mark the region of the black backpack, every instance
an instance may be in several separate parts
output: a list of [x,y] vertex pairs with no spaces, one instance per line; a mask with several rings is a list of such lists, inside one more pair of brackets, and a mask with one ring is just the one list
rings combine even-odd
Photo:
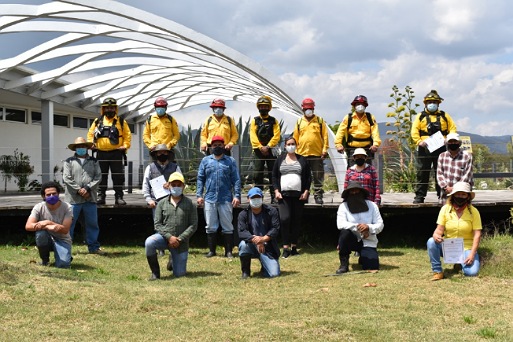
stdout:
[[267,118],[267,122],[264,122],[262,118],[258,116],[254,118],[257,129],[257,136],[259,140],[259,141],[263,146],[267,145],[274,135],[274,126],[276,121],[274,117],[270,116]]
[[420,136],[429,136],[436,133],[436,132],[441,131],[444,136],[448,135],[448,130],[442,130],[441,127],[440,118],[443,118],[445,121],[448,128],[448,121],[445,114],[447,114],[443,111],[440,111],[440,115],[436,115],[436,121],[434,122],[429,121],[429,114],[424,111],[423,110],[419,118],[419,122],[421,122],[425,117],[428,122],[428,126],[427,124],[428,131],[423,130],[419,130]]
[[[352,137],[349,133],[349,130],[351,126],[353,120],[352,115],[354,113],[350,113],[348,114],[347,115],[348,119],[347,126],[347,137],[344,137],[342,143],[344,147],[348,147],[348,144],[352,142],[353,141],[369,141],[371,146],[373,143],[373,141],[371,132],[370,131],[369,138],[365,138],[361,139]],[[365,112],[368,121],[370,125],[371,131],[374,124],[371,113],[367,112]]]

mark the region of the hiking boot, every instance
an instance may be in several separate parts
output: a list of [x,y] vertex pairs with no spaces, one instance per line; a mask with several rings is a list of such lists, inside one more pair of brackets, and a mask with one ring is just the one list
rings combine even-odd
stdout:
[[323,203],[323,198],[320,196],[314,196],[315,203],[318,204],[322,205]]
[[116,198],[115,201],[115,205],[126,205],[126,201],[123,200],[123,198],[119,197],[120,198]]
[[424,203],[424,198],[420,197],[415,197],[413,201],[413,204],[419,204]]
[[291,255],[291,251],[288,249],[284,249],[282,254],[282,258],[287,258]]
[[441,280],[445,277],[444,276],[443,272],[436,272],[433,274],[433,278],[432,276],[431,281],[436,281]]

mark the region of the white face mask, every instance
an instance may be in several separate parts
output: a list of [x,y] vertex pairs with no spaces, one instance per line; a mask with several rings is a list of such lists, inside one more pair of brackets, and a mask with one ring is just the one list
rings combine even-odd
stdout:
[[438,108],[438,104],[434,103],[430,103],[428,104],[427,104],[426,108],[429,112],[433,113],[437,111]]
[[254,208],[260,208],[262,206],[263,200],[262,198],[251,198],[249,201],[251,207]]
[[286,151],[289,153],[294,153],[296,149],[296,145],[288,145],[286,146],[285,147]]
[[218,117],[223,115],[224,113],[224,109],[219,107],[215,107],[213,111],[216,116],[218,116]]
[[312,109],[309,109],[305,110],[304,114],[308,117],[309,117],[313,116],[314,112]]
[[364,113],[365,109],[365,106],[363,105],[357,105],[355,108],[356,112],[359,114],[360,114]]

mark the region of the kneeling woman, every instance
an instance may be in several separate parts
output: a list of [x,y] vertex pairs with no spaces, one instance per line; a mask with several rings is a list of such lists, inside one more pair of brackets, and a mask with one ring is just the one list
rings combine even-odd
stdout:
[[479,212],[471,203],[475,195],[471,190],[470,184],[465,182],[458,182],[453,186],[453,190],[448,196],[448,201],[440,210],[437,221],[437,227],[434,232],[432,237],[427,241],[427,247],[432,269],[434,273],[432,280],[436,281],[444,278],[442,267],[440,259],[442,255],[442,243],[444,238],[463,238],[464,246],[464,260],[461,266],[465,276],[476,276],[480,268],[480,259],[477,251],[480,243],[482,226]]

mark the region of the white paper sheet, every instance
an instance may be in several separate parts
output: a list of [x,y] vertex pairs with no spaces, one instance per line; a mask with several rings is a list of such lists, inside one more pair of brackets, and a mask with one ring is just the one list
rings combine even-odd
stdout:
[[163,186],[166,182],[163,175],[162,175],[158,177],[150,180],[150,184],[152,188],[154,195],[157,200],[167,196],[171,193],[170,192],[169,190],[164,188]]
[[428,137],[425,141],[427,145],[427,147],[430,153],[434,152],[445,144],[445,140],[441,131],[438,131],[438,132]]
[[454,264],[458,263],[459,264],[463,263],[464,259],[464,245],[463,238],[453,238],[451,239],[444,239],[442,244],[443,254],[443,259],[445,264]]

